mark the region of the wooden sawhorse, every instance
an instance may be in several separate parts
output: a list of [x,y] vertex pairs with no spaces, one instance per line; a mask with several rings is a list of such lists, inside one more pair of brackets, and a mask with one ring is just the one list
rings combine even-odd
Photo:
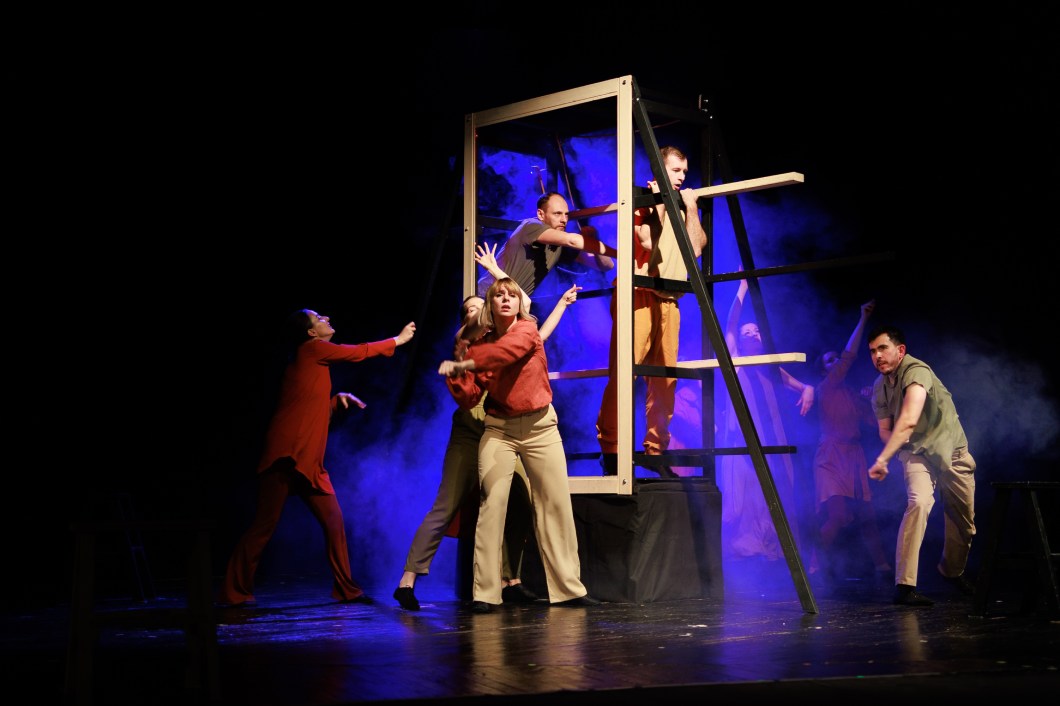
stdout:
[[[1060,590],[1055,569],[1060,556],[1051,546],[1042,509],[1042,498],[1047,495],[1053,501],[1060,500],[1060,482],[1036,481],[992,482],[995,493],[992,524],[986,548],[985,559],[979,575],[973,600],[973,615],[985,617],[992,587],[999,569],[1012,568],[1031,568],[1037,574],[1037,580],[1028,582],[1024,591],[1022,610],[1030,610],[1040,597],[1050,618],[1060,618]],[[1002,551],[1002,535],[1005,530],[1013,493],[1021,493],[1032,546],[1030,551]]]
[[[93,661],[100,630],[104,626],[121,626],[133,628],[179,628],[185,632],[189,655],[185,685],[198,703],[216,703],[220,701],[220,687],[216,620],[213,603],[210,543],[211,523],[204,521],[161,521],[77,522],[72,525],[75,541],[71,625],[66,667],[65,688],[66,702],[71,706],[87,706],[93,702]],[[188,557],[187,606],[173,609],[146,607],[123,611],[102,611],[96,609],[95,592],[96,549],[97,537],[103,533],[140,533],[171,532],[191,536],[191,546]]]

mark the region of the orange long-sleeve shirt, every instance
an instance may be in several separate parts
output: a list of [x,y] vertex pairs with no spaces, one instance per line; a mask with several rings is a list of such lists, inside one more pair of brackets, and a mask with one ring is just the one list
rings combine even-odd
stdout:
[[358,344],[337,344],[317,339],[310,339],[299,346],[294,359],[284,372],[277,408],[270,423],[258,469],[259,473],[267,469],[278,459],[289,457],[294,460],[296,470],[306,477],[314,488],[329,494],[335,494],[327,470],[323,467],[329,422],[338,400],[331,397],[331,382],[330,366],[336,363],[355,362],[380,355],[393,356],[397,342],[392,338],[382,341]]
[[462,408],[473,409],[484,392],[489,392],[484,406],[487,414],[503,417],[512,417],[547,407],[552,401],[552,391],[549,383],[547,361],[542,340],[535,322],[521,318],[513,324],[503,336],[497,336],[491,331],[470,346],[464,357],[475,361],[475,370],[453,377],[445,378],[451,394]]

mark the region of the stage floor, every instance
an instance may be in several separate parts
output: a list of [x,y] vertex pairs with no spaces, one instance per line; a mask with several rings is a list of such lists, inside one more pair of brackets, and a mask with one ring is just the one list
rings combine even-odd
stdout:
[[[93,703],[114,705],[218,703],[234,706],[315,706],[375,702],[471,702],[608,704],[695,698],[717,703],[757,703],[769,698],[848,699],[859,704],[950,702],[958,706],[1060,691],[1060,624],[1036,611],[1020,612],[1018,596],[1000,596],[986,617],[971,617],[971,600],[926,582],[921,589],[938,601],[929,609],[892,606],[889,587],[868,579],[845,579],[827,586],[815,581],[816,614],[803,611],[789,577],[764,576],[726,587],[725,598],[630,604],[612,603],[590,608],[550,608],[547,603],[502,607],[491,614],[477,615],[462,600],[422,601],[421,612],[402,611],[383,588],[373,594],[375,605],[339,604],[330,600],[327,578],[272,577],[259,583],[256,605],[217,610],[220,701],[185,687],[186,647],[181,631],[129,628],[103,630],[95,655]],[[32,704],[62,703],[69,605],[4,613],[3,661],[8,685]],[[107,609],[133,611],[141,604],[110,599]],[[155,604],[181,604],[175,594],[161,593]]]

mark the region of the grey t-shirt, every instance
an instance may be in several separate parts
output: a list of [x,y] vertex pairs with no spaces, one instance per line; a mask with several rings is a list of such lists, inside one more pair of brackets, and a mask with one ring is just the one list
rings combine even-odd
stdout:
[[[497,260],[501,269],[517,282],[529,297],[548,273],[557,263],[563,254],[563,247],[538,243],[538,238],[549,227],[536,217],[523,220],[513,231],[497,254]],[[493,279],[487,275],[478,281],[478,296],[484,296]]]

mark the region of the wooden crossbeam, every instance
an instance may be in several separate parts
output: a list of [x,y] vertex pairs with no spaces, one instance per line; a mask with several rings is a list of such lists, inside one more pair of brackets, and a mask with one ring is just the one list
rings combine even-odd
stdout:
[[[727,196],[781,186],[804,183],[804,175],[796,172],[789,172],[776,175],[699,188],[694,190],[697,198],[711,198],[721,196]],[[585,208],[570,212],[569,216],[571,220],[614,211],[618,211],[618,203],[613,203],[608,205]]]
[[[746,366],[801,362],[806,362],[806,353],[792,352],[749,356],[739,356],[731,358],[735,367]],[[568,371],[549,372],[549,380],[574,379],[601,377],[608,375],[607,368]],[[719,368],[718,359],[705,359],[701,360],[680,361],[673,367],[688,369],[698,369]]]

